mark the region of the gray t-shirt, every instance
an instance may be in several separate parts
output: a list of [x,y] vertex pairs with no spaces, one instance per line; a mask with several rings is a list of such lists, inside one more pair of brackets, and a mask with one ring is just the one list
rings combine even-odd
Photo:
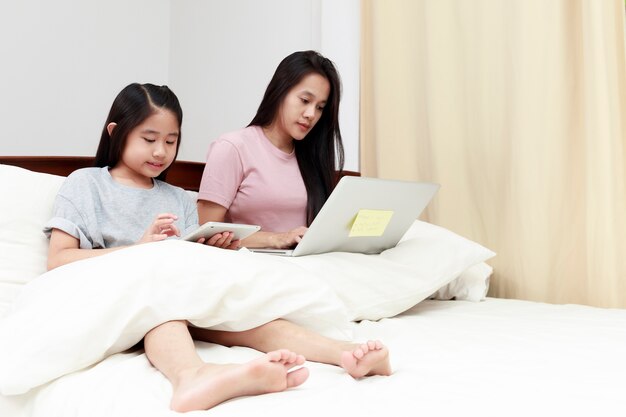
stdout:
[[68,176],[59,191],[54,204],[53,217],[44,227],[44,232],[49,238],[53,228],[61,230],[79,239],[81,249],[107,248],[135,244],[143,235],[148,227],[155,219],[158,214],[167,212],[177,215],[178,219],[175,223],[183,235],[198,228],[198,217],[196,205],[191,196],[183,189],[158,180],[153,180],[154,186],[150,189],[142,189],[125,186],[114,181],[109,172],[108,167],[79,169]]

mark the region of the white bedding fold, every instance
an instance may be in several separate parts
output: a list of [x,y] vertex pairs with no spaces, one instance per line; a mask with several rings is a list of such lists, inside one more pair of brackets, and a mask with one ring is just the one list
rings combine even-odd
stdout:
[[7,316],[0,323],[0,332],[3,336],[0,346],[0,391],[5,395],[20,394],[58,377],[94,364],[110,354],[122,351],[134,345],[153,327],[170,320],[187,319],[194,325],[229,330],[246,330],[281,317],[334,337],[349,337],[347,312],[343,304],[329,287],[314,275],[279,257],[261,256],[244,251],[227,251],[184,241],[167,241],[131,247],[102,256],[69,264],[46,273],[27,284]]

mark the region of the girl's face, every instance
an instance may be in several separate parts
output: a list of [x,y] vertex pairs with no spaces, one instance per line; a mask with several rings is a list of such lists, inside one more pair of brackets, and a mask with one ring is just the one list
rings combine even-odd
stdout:
[[310,131],[320,119],[330,93],[330,85],[327,79],[323,76],[317,73],[312,73],[307,75],[287,93],[280,107],[278,116],[270,128],[279,137],[284,141],[299,140],[303,140]]
[[158,176],[173,163],[176,154],[180,129],[178,120],[173,112],[163,109],[157,109],[154,113],[133,129],[128,135],[121,159],[111,171],[111,175],[117,179],[122,178],[125,182],[129,181],[141,186],[152,187],[152,179]]

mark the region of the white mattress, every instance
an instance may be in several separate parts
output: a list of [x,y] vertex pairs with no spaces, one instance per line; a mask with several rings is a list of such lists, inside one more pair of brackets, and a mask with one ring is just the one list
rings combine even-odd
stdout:
[[[575,305],[554,305],[512,300],[488,299],[478,303],[458,301],[425,301],[400,316],[375,322],[365,321],[354,325],[356,340],[380,339],[390,347],[394,375],[387,377],[376,377],[354,380],[336,367],[313,363],[306,364],[311,370],[311,377],[301,386],[284,392],[231,400],[208,411],[189,413],[201,416],[295,416],[354,415],[366,416],[481,415],[571,415],[626,416],[626,310],[593,308]],[[50,417],[175,416],[168,408],[171,389],[168,381],[152,367],[141,352],[117,354],[90,368],[61,378],[22,396],[0,398],[0,416]],[[201,355],[207,360],[218,362],[243,362],[260,354],[248,348],[230,348],[198,342]]]

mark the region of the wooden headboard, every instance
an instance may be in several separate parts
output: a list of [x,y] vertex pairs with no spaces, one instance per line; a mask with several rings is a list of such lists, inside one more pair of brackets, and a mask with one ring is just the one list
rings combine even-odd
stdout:
[[[17,166],[38,172],[46,173],[63,176],[67,176],[76,169],[93,166],[94,157],[72,156],[0,156],[0,164],[4,164]],[[167,182],[185,189],[194,191],[198,191],[205,164],[201,162],[183,161],[177,160],[169,170],[167,176]],[[343,171],[340,176],[359,176],[360,173],[353,171]]]
[[[0,156],[0,164],[4,164],[17,166],[38,172],[47,173],[56,175],[67,176],[76,169],[93,166],[94,157],[70,156]],[[167,179],[168,183],[181,187],[188,190],[198,191],[199,186],[203,170],[205,164],[200,162],[182,161],[176,161],[168,172]]]

